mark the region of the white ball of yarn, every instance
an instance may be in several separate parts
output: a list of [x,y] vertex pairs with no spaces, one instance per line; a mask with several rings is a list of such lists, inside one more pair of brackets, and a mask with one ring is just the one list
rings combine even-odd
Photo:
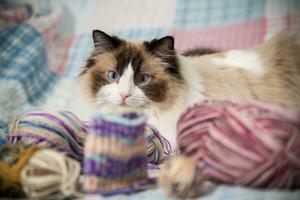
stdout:
[[31,198],[51,198],[64,196],[64,197],[73,195],[77,193],[76,190],[77,181],[80,174],[81,168],[80,163],[67,156],[53,150],[44,149],[36,152],[29,160],[25,167],[21,170],[21,181],[23,188],[27,195]]

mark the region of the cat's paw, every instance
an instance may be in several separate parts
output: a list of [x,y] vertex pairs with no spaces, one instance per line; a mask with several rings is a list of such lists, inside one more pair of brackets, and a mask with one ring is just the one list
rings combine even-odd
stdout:
[[182,156],[178,156],[166,161],[164,165],[162,166],[158,180],[160,186],[164,191],[164,193],[168,196],[180,198],[194,198],[205,194],[209,192],[214,188],[214,184],[207,180],[205,176],[199,168],[196,161],[194,159]]

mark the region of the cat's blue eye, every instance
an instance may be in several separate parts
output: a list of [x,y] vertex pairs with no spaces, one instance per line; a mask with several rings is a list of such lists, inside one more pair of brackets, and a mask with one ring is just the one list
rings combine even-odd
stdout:
[[113,71],[109,71],[107,74],[107,78],[112,81],[117,81],[119,78],[119,74],[117,72]]
[[148,82],[150,80],[150,76],[146,74],[143,74],[139,76],[138,83],[142,84]]

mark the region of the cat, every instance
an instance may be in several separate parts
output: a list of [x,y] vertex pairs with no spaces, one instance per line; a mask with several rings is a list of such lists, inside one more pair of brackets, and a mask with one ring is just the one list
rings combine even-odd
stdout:
[[300,108],[300,41],[298,36],[282,33],[275,36],[271,39],[253,48],[242,50],[232,50],[223,52],[207,51],[191,51],[184,54],[177,53],[174,47],[174,39],[171,35],[149,41],[126,41],[115,36],[111,36],[99,30],[93,30],[94,49],[79,77],[83,95],[93,103],[96,109],[113,109],[117,106],[127,105],[143,109],[149,115],[149,120],[171,144],[172,148],[176,149],[176,127],[177,121],[184,110],[195,103],[208,99],[236,101],[234,102],[257,100],[279,102]]

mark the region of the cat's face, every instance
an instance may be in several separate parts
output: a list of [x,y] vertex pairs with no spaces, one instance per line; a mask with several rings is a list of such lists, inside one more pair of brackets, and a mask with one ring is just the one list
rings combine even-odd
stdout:
[[145,108],[154,106],[160,109],[168,108],[172,104],[176,94],[176,89],[182,84],[183,80],[179,67],[174,46],[174,41],[172,37],[168,36],[157,40],[147,41],[136,43],[123,40],[116,37],[112,37],[101,31],[94,31],[93,34],[95,49],[88,61],[81,75],[82,76],[91,99],[99,105],[111,105],[115,106],[124,105],[136,107],[141,107]]

